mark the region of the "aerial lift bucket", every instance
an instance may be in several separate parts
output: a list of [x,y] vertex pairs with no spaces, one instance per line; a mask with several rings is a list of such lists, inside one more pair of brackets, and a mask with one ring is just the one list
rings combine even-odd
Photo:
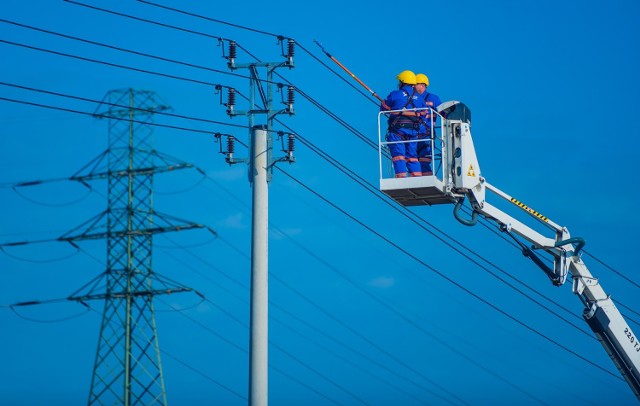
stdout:
[[[378,118],[379,170],[380,180],[380,190],[403,206],[412,206],[446,204],[450,204],[454,201],[450,195],[445,192],[445,186],[443,182],[443,172],[442,163],[446,161],[442,157],[442,137],[438,133],[436,126],[432,126],[432,137],[411,142],[421,143],[426,142],[432,143],[432,157],[433,175],[413,177],[396,178],[392,168],[392,163],[389,151],[389,145],[396,143],[406,143],[410,141],[386,142],[387,126],[387,119],[390,114],[399,112],[399,110],[379,111]],[[435,117],[439,116],[438,113],[433,112]]]

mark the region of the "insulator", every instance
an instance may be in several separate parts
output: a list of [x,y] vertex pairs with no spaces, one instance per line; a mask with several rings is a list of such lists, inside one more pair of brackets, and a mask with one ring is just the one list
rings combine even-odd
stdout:
[[229,59],[235,59],[237,55],[237,45],[235,41],[230,41],[229,44]]
[[235,147],[235,137],[231,135],[228,135],[227,142],[227,149],[226,160],[229,164],[233,163],[233,158]]
[[227,105],[228,109],[226,113],[231,114],[234,112],[234,108],[236,101],[236,92],[234,88],[228,88],[228,96]]
[[287,94],[288,96],[288,100],[287,105],[289,114],[293,114],[294,109],[293,107],[295,99],[295,87],[290,85],[289,87],[288,85],[288,90]]
[[295,42],[293,39],[289,39],[288,42],[288,50],[287,57],[292,59],[295,53]]
[[294,104],[295,96],[295,87],[293,86],[288,86],[288,104],[292,105]]
[[235,41],[229,41],[229,51],[228,64],[227,64],[230,69],[234,69],[235,67],[235,60],[237,53],[237,45]]
[[235,138],[233,135],[229,135],[227,139],[227,151],[229,154],[233,154],[235,151]]
[[293,59],[295,52],[295,42],[293,39],[289,39],[288,41],[287,54],[287,63],[291,68],[293,65]]
[[235,100],[236,96],[235,89],[233,88],[229,88],[228,91],[228,105],[231,106],[235,106]]
[[294,134],[289,134],[288,137],[288,151],[286,152],[293,153],[295,149],[295,139]]

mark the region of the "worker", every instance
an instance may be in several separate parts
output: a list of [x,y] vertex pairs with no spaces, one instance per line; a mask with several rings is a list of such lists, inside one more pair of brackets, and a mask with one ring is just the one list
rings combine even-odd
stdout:
[[436,95],[428,92],[429,80],[425,74],[420,73],[416,75],[416,83],[415,88],[416,92],[423,99],[425,104],[429,108],[421,113],[422,122],[418,132],[417,155],[420,164],[422,176],[432,176],[433,173],[431,165],[432,159],[433,130],[438,116],[430,109],[435,110],[441,103],[440,98]]
[[407,172],[412,176],[422,176],[417,156],[417,142],[404,142],[416,140],[421,121],[420,113],[414,109],[426,107],[423,99],[415,92],[416,76],[412,71],[406,70],[396,76],[399,82],[398,89],[391,92],[381,106],[381,111],[390,110],[402,110],[402,112],[390,113],[388,117],[388,130],[386,138],[388,147],[392,157],[393,166],[396,178],[403,178],[407,176]]

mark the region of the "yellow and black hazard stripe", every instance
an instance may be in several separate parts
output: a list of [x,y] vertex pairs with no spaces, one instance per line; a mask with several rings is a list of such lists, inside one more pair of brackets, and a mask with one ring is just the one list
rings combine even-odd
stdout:
[[511,202],[528,212],[544,222],[548,222],[549,220],[547,217],[532,209],[527,206],[523,203],[514,198],[511,198]]

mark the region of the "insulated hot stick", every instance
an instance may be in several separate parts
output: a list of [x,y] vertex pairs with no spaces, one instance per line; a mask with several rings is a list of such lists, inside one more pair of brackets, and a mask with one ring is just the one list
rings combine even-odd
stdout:
[[339,66],[348,74],[368,91],[376,98],[380,101],[383,107],[388,110],[392,110],[391,109],[380,96],[376,93],[357,77],[348,69],[334,57],[329,53],[325,49],[317,40],[313,40],[329,58]]

